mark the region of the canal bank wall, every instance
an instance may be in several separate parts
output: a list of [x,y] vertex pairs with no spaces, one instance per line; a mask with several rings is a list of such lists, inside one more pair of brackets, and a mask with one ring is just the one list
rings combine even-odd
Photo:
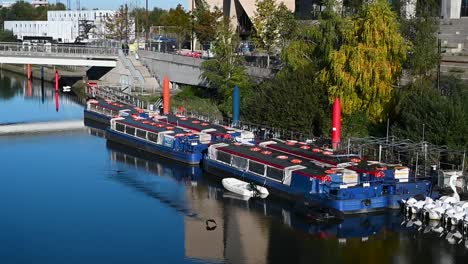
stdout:
[[[61,67],[44,67],[44,81],[54,83],[55,81],[55,70],[58,70],[59,72],[60,81],[69,84],[70,81],[75,82],[79,79],[82,79],[86,74],[86,69],[83,67],[76,67],[76,70],[73,71],[65,69]],[[27,65],[13,64],[1,64],[0,69],[2,71],[6,71],[15,73],[27,76]],[[37,80],[41,80],[41,66],[37,65],[31,65],[32,78]]]

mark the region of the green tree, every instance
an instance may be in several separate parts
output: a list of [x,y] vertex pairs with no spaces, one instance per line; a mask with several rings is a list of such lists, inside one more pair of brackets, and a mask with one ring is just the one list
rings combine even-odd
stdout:
[[35,18],[35,10],[33,6],[28,2],[23,1],[19,1],[12,5],[7,14],[6,20],[31,20]]
[[328,87],[328,95],[331,103],[337,97],[341,98],[343,114],[348,115],[359,110],[365,110],[371,121],[378,122],[385,120],[393,97],[393,87],[401,73],[402,64],[406,58],[407,44],[400,33],[395,13],[391,9],[387,1],[383,0],[377,0],[366,5],[358,15],[350,19],[343,31],[343,45],[337,50],[331,52],[329,57],[330,63],[321,72],[319,77],[323,84]]
[[165,23],[163,23],[164,16],[169,12],[166,10],[161,8],[155,7],[154,8],[150,13],[149,16],[149,24],[152,25],[157,26],[161,26]]
[[15,42],[17,41],[17,37],[14,35],[12,31],[6,30],[0,30],[0,42]]
[[216,33],[218,21],[223,15],[222,11],[216,6],[212,12],[210,7],[205,0],[195,0],[195,7],[193,11],[193,17],[194,29],[196,37],[202,44],[211,41],[216,37]]
[[275,0],[256,0],[256,6],[255,17],[253,18],[253,22],[255,30],[254,40],[258,48],[264,50],[267,54],[267,67],[269,67],[270,57],[272,54],[279,53],[291,37],[296,28],[296,24],[293,13],[281,2],[278,6]]
[[130,15],[129,10],[127,4],[120,6],[118,11],[112,16],[107,17],[105,23],[107,35],[106,37],[110,39],[114,39],[127,42],[129,41],[129,37],[134,34],[134,19]]
[[236,84],[240,88],[242,97],[245,97],[248,92],[250,85],[249,77],[246,73],[245,68],[242,66],[243,58],[236,55],[235,51],[239,44],[239,39],[237,35],[231,27],[229,18],[225,16],[219,24],[218,22],[216,37],[213,44],[214,48],[215,58],[202,62],[203,77],[212,91],[219,105],[222,112],[227,115],[231,110],[231,101],[233,88]]
[[176,35],[177,37],[179,49],[181,48],[183,42],[187,40],[190,36],[191,32],[191,21],[189,13],[185,11],[181,4],[179,3],[175,9],[170,9],[168,13],[164,17],[164,22],[167,27],[167,31]]
[[434,80],[427,79],[410,85],[407,89],[402,89],[398,94],[398,103],[395,108],[395,113],[394,120],[396,120],[392,127],[392,133],[397,136],[410,139],[416,141],[421,141],[424,127],[424,140],[440,145],[447,145],[452,148],[457,149],[466,149],[468,146],[468,83],[462,81],[454,77],[446,77],[441,80],[441,85],[443,93],[435,89]]
[[[322,68],[329,64],[329,54],[340,47],[341,39],[341,29],[343,20],[334,9],[335,1],[327,1],[325,10],[320,14],[319,23],[307,24],[301,24],[295,32],[289,43],[280,55],[285,66],[274,79],[254,88],[252,99],[247,102],[247,109],[242,112],[249,112],[248,118],[253,122],[266,124],[285,129],[306,133],[312,133],[317,136],[330,134],[331,128],[331,106],[328,101],[328,94],[326,86],[317,81],[318,74]],[[351,126],[355,127],[361,123],[354,125],[355,121]]]
[[437,33],[439,29],[438,10],[438,5],[436,1],[432,0],[421,0],[417,2],[416,11],[416,16],[408,18],[404,17],[401,18],[402,30],[404,36],[413,45],[408,55],[407,62],[405,66],[414,77],[423,77],[433,73],[435,68],[439,62],[440,58],[437,47]]
[[296,70],[308,71],[312,73],[309,78],[315,79],[317,71],[329,65],[330,63],[330,54],[334,51],[339,49],[342,43],[342,31],[346,21],[335,10],[336,0],[328,0],[324,2],[325,10],[320,13],[318,23],[310,25],[301,25],[293,36],[291,41],[282,54],[283,61],[289,66]]
[[282,129],[309,134],[313,134],[318,136],[328,132],[331,125],[331,121],[329,115],[330,108],[326,94],[323,90],[317,89],[314,84],[314,80],[308,76],[308,72],[304,71],[295,71],[289,68],[285,68],[271,80],[265,82],[257,87],[254,87],[250,99],[244,103],[248,106],[241,112],[249,114],[242,117],[255,123],[262,124]]

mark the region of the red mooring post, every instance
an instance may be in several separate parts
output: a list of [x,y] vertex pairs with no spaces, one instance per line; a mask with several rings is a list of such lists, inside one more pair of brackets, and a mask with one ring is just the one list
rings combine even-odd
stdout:
[[59,93],[57,92],[55,92],[55,100],[56,112],[60,111],[59,110]]
[[59,90],[59,75],[57,70],[55,73],[55,92],[58,92]]
[[169,80],[167,76],[167,74],[164,78],[163,87],[163,113],[165,114],[169,114],[170,110],[170,95]]
[[333,104],[332,123],[332,146],[334,150],[337,149],[340,143],[341,133],[341,107],[339,98],[335,98],[335,100]]
[[30,80],[31,78],[31,65],[29,64],[27,64],[27,79]]

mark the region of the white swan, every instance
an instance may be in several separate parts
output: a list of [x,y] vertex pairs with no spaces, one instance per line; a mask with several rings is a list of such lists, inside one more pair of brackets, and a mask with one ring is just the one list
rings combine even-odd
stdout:
[[468,203],[467,201],[463,201],[452,205],[452,208],[449,209],[445,212],[444,217],[446,218],[447,222],[449,222],[449,220],[452,225],[457,225],[464,217],[468,212]]
[[449,184],[454,193],[453,194],[452,196],[443,196],[439,199],[438,199],[433,207],[427,210],[427,212],[429,219],[434,220],[439,220],[443,217],[446,212],[446,211],[451,209],[453,204],[460,202],[460,197],[457,192],[456,187],[456,183],[458,176],[459,178],[458,172],[455,171],[451,172],[447,172],[451,175],[449,180]]
[[434,202],[430,197],[426,197],[426,199],[424,200],[418,201],[412,205],[411,206],[410,205],[412,214],[416,214],[420,212],[424,207],[429,206],[435,203]]

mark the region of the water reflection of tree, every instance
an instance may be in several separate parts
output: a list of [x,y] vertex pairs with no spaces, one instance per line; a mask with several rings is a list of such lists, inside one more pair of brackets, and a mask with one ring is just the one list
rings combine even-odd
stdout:
[[19,87],[19,84],[17,83],[13,83],[10,77],[5,77],[3,72],[1,73],[0,84],[0,100],[7,100],[12,99],[15,95],[15,94]]

